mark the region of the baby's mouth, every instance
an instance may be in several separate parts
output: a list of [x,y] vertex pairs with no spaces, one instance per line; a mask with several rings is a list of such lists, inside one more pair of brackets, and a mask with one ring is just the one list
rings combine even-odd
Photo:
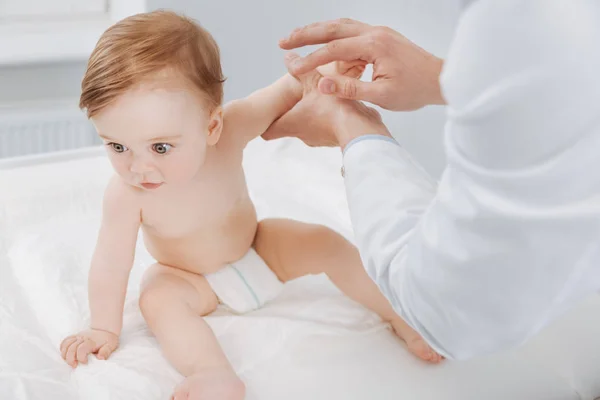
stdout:
[[161,186],[162,186],[162,183],[149,183],[145,182],[140,184],[143,188],[150,190],[156,189]]

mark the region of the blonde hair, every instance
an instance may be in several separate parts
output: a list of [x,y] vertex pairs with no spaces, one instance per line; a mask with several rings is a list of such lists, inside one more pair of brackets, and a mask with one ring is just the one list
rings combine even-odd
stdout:
[[166,69],[174,72],[204,96],[212,108],[221,105],[223,97],[223,84],[225,80],[222,73],[219,49],[213,37],[196,22],[188,18],[169,11],[160,10],[131,16],[118,22],[103,33],[90,57],[81,87],[80,108],[86,110],[88,117],[92,117],[122,94],[137,84]]

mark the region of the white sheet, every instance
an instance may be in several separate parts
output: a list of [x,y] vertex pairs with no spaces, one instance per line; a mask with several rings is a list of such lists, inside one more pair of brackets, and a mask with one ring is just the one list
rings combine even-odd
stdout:
[[[230,359],[247,384],[250,400],[291,399],[530,399],[592,399],[600,395],[600,297],[592,298],[518,351],[463,363],[444,362],[441,366],[428,366],[412,357],[376,316],[342,296],[324,276],[313,276],[289,283],[279,300],[247,316],[231,316],[220,310],[208,318]],[[136,306],[137,288],[141,274],[151,259],[140,244],[128,294],[121,348],[107,361],[95,360],[73,371],[61,359],[57,347],[64,336],[84,326],[88,317],[86,276],[98,225],[102,189],[111,172],[105,157],[91,157],[0,171],[0,399],[145,399],[167,399],[180,377],[161,355]],[[337,150],[305,148],[294,140],[268,144],[258,140],[247,148],[245,164],[249,186],[261,217],[289,217],[328,225],[349,236],[350,227],[339,169],[341,159]]]

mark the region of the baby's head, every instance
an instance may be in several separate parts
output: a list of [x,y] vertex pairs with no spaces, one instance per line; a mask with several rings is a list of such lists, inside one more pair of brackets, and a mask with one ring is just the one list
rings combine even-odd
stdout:
[[192,20],[167,11],[156,11],[126,18],[109,28],[99,40],[90,58],[82,84],[80,107],[85,110],[107,146],[111,163],[118,174],[131,185],[149,188],[157,185],[142,185],[142,183],[179,184],[187,182],[196,176],[204,162],[207,151],[219,141],[222,125],[223,78],[218,47],[211,35]]

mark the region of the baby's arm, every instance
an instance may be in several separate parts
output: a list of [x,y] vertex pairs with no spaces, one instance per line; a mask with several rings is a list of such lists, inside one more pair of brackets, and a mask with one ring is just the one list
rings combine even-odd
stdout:
[[[224,109],[224,130],[225,136],[239,141],[243,147],[251,140],[263,134],[271,124],[291,109],[301,100],[303,93],[303,87],[301,82],[288,73],[270,85],[254,92],[245,98],[229,102]],[[366,63],[361,61],[353,62],[332,62],[317,69],[321,76],[342,75],[359,79],[365,69]]]
[[101,360],[106,358],[118,347],[118,340],[122,327],[123,310],[129,276],[133,263],[138,232],[140,224],[140,208],[133,192],[117,177],[111,180],[106,190],[103,203],[103,216],[95,250],[92,259],[88,282],[91,317],[90,329],[66,338],[61,345],[61,353],[66,362],[74,367],[80,362],[86,363],[88,354],[95,353]]
[[248,142],[264,133],[273,122],[292,108],[302,97],[302,86],[293,76],[286,74],[270,85],[264,88],[255,91],[245,98],[234,100],[228,103],[224,108],[224,135],[239,142],[244,147]]
[[91,328],[105,330],[119,335],[122,327],[122,316],[129,274],[133,264],[138,231],[140,226],[141,214],[137,198],[130,187],[115,176],[106,189],[103,210],[103,218],[91,266],[89,277],[89,297],[91,316]]

